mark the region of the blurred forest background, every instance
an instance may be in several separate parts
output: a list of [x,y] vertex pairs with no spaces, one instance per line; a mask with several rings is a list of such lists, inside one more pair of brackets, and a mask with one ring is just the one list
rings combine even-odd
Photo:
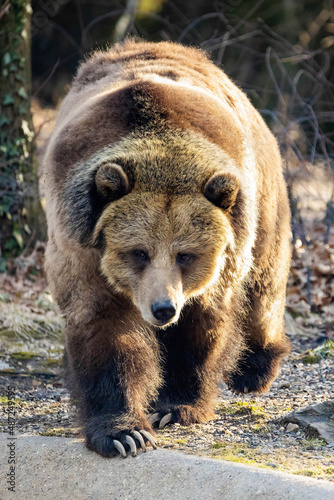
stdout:
[[[46,226],[43,211],[43,157],[59,105],[66,92],[80,61],[92,50],[105,47],[130,35],[154,41],[168,40],[201,47],[244,90],[276,136],[281,149],[290,196],[294,253],[288,292],[287,310],[293,315],[306,315],[310,324],[309,312],[320,314],[313,325],[322,323],[322,338],[333,338],[334,318],[333,164],[334,160],[334,13],[332,0],[257,0],[191,0],[81,0],[3,0],[0,9],[0,250],[0,271],[14,276],[25,290],[42,275],[43,249],[46,238]],[[7,280],[2,286],[11,295],[14,284]],[[295,323],[290,322],[290,329],[295,329]],[[37,194],[39,176],[40,199]]]
[[[313,166],[321,164],[323,171],[318,173],[326,176],[333,162],[334,150],[334,25],[333,1],[329,0],[317,2],[310,0],[259,0],[255,2],[248,0],[207,1],[201,0],[127,0],[119,1],[97,0],[33,0],[5,0],[0,9],[1,72],[0,167],[0,218],[3,227],[0,235],[1,259],[0,269],[5,270],[4,258],[18,255],[27,246],[31,249],[36,239],[46,239],[45,224],[34,187],[37,165],[34,161],[34,138],[38,140],[38,159],[41,167],[45,144],[51,131],[56,109],[64,95],[80,61],[92,50],[106,47],[128,35],[134,35],[149,40],[170,40],[200,47],[208,51],[213,61],[224,69],[228,74],[247,94],[277,136],[286,163],[293,213],[293,232],[306,241],[305,229],[297,210],[298,196],[293,191],[293,180],[302,173],[310,175]],[[333,209],[331,196],[326,192],[327,242]],[[35,132],[31,123],[29,100],[32,96]],[[19,165],[19,155],[24,156],[24,164]]]
[[[278,138],[287,166],[287,177],[292,179],[301,173],[295,169],[308,162],[312,166],[321,163],[325,170],[331,168],[334,152],[334,23],[333,2],[329,0],[318,2],[311,0],[260,0],[256,2],[236,0],[219,1],[195,0],[127,0],[119,1],[97,0],[34,0],[31,4],[25,0],[6,0],[0,10],[2,48],[0,146],[1,153],[0,216],[2,220],[1,243],[2,258],[18,255],[26,246],[31,247],[37,238],[45,239],[44,221],[36,202],[33,186],[37,168],[32,161],[34,150],[34,134],[29,115],[22,115],[22,107],[32,96],[36,130],[39,135],[39,163],[42,163],[43,145],[42,138],[46,141],[50,132],[54,115],[40,112],[46,108],[56,109],[64,95],[80,61],[92,50],[106,47],[128,35],[135,35],[148,40],[170,40],[200,47],[208,51],[213,61],[224,69],[233,80],[245,91]],[[304,241],[307,236],[295,211],[298,201],[291,191],[294,220],[293,229]],[[20,145],[10,150],[8,139],[15,121],[19,134],[14,139]],[[327,241],[333,209],[327,192]],[[24,166],[15,165],[25,139],[28,150],[24,152]],[[20,61],[23,51],[29,51],[29,29],[31,34],[31,83],[30,78],[30,54]],[[16,111],[12,95],[15,84],[20,95]],[[16,48],[20,37],[24,39],[25,46]],[[4,228],[11,217],[11,229]],[[17,191],[14,197],[8,194]]]

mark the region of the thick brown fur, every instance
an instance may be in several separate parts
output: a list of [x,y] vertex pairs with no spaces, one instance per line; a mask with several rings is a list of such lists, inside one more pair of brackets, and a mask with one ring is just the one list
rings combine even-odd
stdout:
[[[81,67],[61,108],[46,157],[45,172],[49,239],[46,256],[46,269],[52,291],[66,319],[66,363],[72,394],[76,397],[84,424],[87,446],[105,456],[114,455],[113,439],[122,440],[124,433],[141,429],[153,432],[147,418],[149,412],[172,413],[172,421],[189,424],[213,418],[213,406],[218,383],[222,378],[237,392],[268,390],[289,347],[283,328],[286,283],[290,259],[290,218],[287,194],[277,142],[243,92],[199,50],[165,42],[156,44],[129,40],[104,52],[96,52]],[[154,305],[167,304],[173,309],[172,318],[162,321],[155,316]]]

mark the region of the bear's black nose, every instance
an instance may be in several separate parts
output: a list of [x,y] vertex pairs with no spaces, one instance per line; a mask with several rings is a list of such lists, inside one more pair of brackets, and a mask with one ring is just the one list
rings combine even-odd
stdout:
[[154,303],[151,307],[152,312],[155,318],[159,320],[162,323],[166,323],[176,314],[176,310],[173,304],[169,301],[161,301],[163,302],[158,302]]

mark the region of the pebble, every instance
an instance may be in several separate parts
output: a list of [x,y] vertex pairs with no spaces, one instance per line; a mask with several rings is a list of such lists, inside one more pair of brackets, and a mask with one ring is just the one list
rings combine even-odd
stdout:
[[265,446],[265,448],[264,446],[261,450],[261,453],[266,454],[270,454],[271,452],[270,448]]
[[279,385],[279,389],[291,388],[290,387],[290,383],[288,382],[283,382],[283,383]]
[[297,431],[299,428],[299,426],[297,424],[289,423],[286,428],[286,432],[289,433]]

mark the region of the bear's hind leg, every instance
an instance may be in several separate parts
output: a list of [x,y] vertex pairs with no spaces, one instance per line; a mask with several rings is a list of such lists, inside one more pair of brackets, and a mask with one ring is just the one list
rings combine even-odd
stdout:
[[246,343],[246,350],[240,360],[237,369],[226,380],[229,388],[238,393],[256,392],[261,393],[268,390],[273,380],[277,377],[279,368],[282,360],[290,351],[290,343],[284,331],[285,287],[285,280],[283,276],[280,289],[267,287],[249,286],[247,291],[248,305],[243,321]]
[[[279,192],[275,192],[268,176],[263,187],[264,193],[267,193],[260,211],[256,243],[253,249],[254,265],[244,290],[244,306],[239,319],[244,332],[247,350],[239,362],[238,369],[233,372],[227,382],[231,389],[238,393],[257,392],[266,392],[276,377],[283,358],[290,351],[290,343],[284,331],[284,315],[286,299],[286,288],[291,258],[289,205],[284,180],[277,178]],[[272,204],[267,204],[269,198]]]

